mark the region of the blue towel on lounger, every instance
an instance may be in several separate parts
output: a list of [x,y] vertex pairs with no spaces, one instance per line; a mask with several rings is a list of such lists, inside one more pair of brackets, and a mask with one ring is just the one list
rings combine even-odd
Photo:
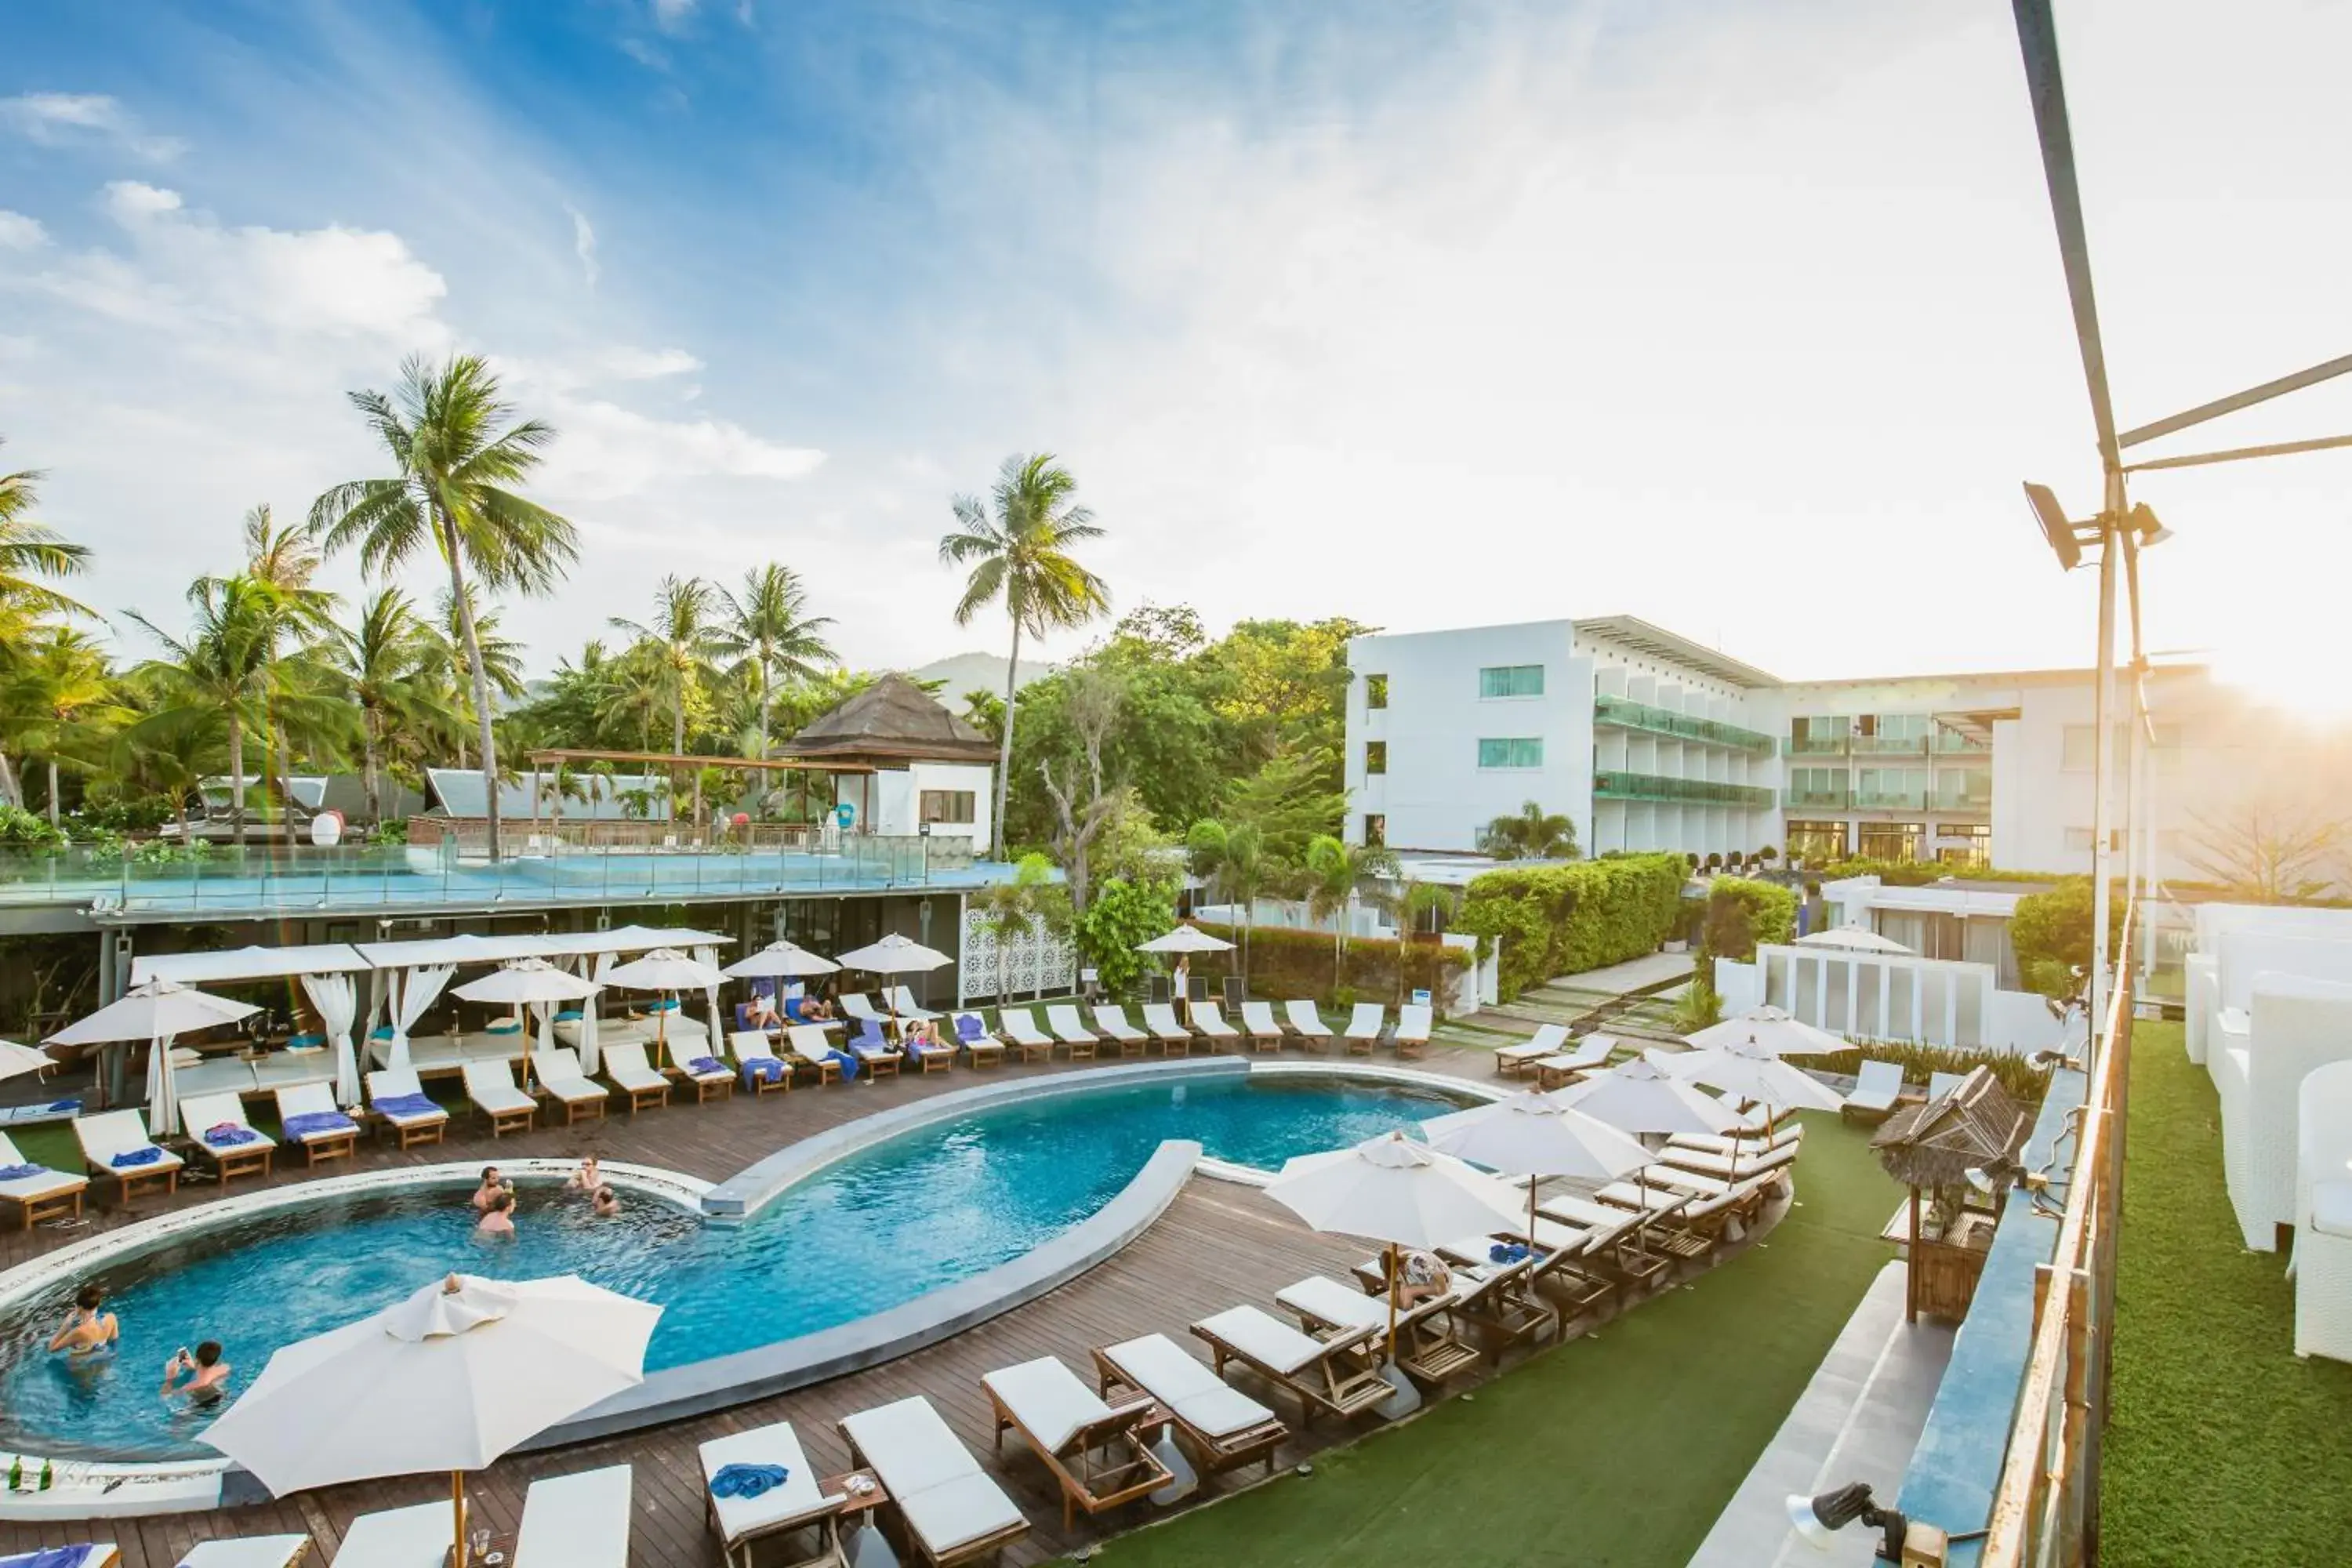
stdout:
[[691,1074],[705,1076],[727,1071],[725,1064],[715,1058],[706,1055],[688,1059],[685,1064],[686,1070]]
[[774,1058],[754,1058],[742,1063],[740,1075],[743,1087],[750,1090],[758,1082],[778,1082],[783,1079],[785,1070],[782,1061]]
[[356,1131],[356,1124],[340,1112],[321,1111],[297,1114],[284,1119],[282,1129],[287,1138],[298,1140],[331,1133]]
[[961,1014],[956,1016],[955,1026],[959,1040],[966,1044],[985,1043],[987,1037],[984,1026],[977,1015]]
[[785,1484],[790,1473],[786,1467],[764,1464],[729,1464],[721,1468],[709,1482],[709,1490],[714,1497],[755,1500]]
[[151,1145],[144,1147],[127,1151],[110,1156],[110,1166],[117,1169],[134,1168],[154,1163],[163,1158],[163,1151],[159,1147]]
[[23,1180],[47,1173],[44,1166],[27,1163],[0,1166],[0,1183]]
[[214,1147],[233,1147],[258,1141],[260,1136],[256,1131],[236,1123],[224,1122],[205,1130],[201,1139],[206,1145]]
[[382,1114],[402,1117],[416,1117],[433,1115],[441,1110],[429,1097],[420,1093],[384,1096],[379,1097],[373,1102],[375,1110]]
[[81,1568],[91,1560],[89,1547],[76,1546],[37,1550],[26,1554],[0,1559],[0,1568]]
[[1523,1260],[1530,1255],[1530,1249],[1524,1244],[1510,1244],[1497,1243],[1490,1248],[1489,1257],[1490,1262],[1496,1265],[1508,1265]]
[[843,1082],[852,1082],[856,1080],[861,1065],[855,1056],[836,1048],[829,1050],[829,1058],[839,1066]]

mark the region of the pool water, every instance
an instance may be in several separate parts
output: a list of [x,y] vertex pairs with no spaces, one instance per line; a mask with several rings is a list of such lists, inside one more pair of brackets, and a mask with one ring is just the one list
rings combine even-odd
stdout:
[[1435,1092],[1346,1079],[1233,1079],[1084,1090],[923,1127],[847,1158],[793,1187],[741,1226],[715,1226],[658,1200],[626,1194],[619,1218],[593,1221],[583,1199],[551,1185],[522,1188],[514,1239],[476,1239],[465,1188],[320,1203],[236,1223],[111,1265],[97,1276],[121,1326],[121,1348],[98,1366],[69,1366],[44,1347],[68,1310],[71,1285],[12,1314],[0,1330],[0,1446],[26,1451],[160,1458],[209,1456],[195,1435],[209,1417],[168,1406],[158,1393],[163,1365],[178,1348],[216,1337],[233,1367],[232,1394],[248,1384],[276,1349],[375,1310],[451,1268],[516,1279],[569,1273],[665,1307],[646,1364],[652,1371],[791,1339],[877,1312],[1014,1258],[1097,1211],[1129,1183],[1164,1139],[1198,1139],[1211,1156],[1271,1169],[1293,1154],[1335,1148],[1460,1107]]

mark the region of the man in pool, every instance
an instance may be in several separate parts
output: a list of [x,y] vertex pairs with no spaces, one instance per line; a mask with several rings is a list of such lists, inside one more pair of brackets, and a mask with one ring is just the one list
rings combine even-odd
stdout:
[[603,1185],[598,1157],[593,1153],[582,1157],[567,1183],[567,1189],[593,1194]]
[[166,1363],[159,1395],[166,1401],[184,1396],[191,1407],[205,1407],[216,1404],[221,1399],[232,1369],[223,1359],[223,1347],[216,1340],[200,1342],[192,1353],[184,1346]]
[[111,1350],[120,1338],[119,1324],[113,1313],[100,1311],[105,1292],[96,1284],[88,1284],[78,1292],[73,1310],[67,1321],[50,1342],[48,1349],[79,1358]]
[[593,1215],[598,1218],[615,1217],[620,1212],[621,1206],[614,1189],[609,1185],[602,1185],[596,1190],[593,1202]]
[[517,1234],[512,1216],[513,1198],[510,1191],[501,1190],[493,1197],[477,1223],[476,1235],[481,1237],[512,1237]]
[[497,1166],[485,1166],[481,1173],[481,1184],[472,1195],[472,1205],[478,1211],[488,1212],[496,1199],[504,1194],[510,1201],[514,1191],[512,1183],[503,1180]]

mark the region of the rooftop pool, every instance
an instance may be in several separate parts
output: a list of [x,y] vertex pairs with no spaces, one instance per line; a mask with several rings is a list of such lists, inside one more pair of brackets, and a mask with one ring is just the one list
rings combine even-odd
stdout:
[[120,1349],[95,1365],[73,1366],[44,1347],[67,1312],[75,1281],[11,1308],[0,1328],[0,1447],[142,1460],[212,1457],[197,1436],[209,1416],[168,1407],[157,1394],[163,1365],[178,1347],[218,1338],[234,1369],[231,1394],[249,1384],[276,1349],[373,1311],[451,1268],[517,1279],[571,1273],[666,1308],[646,1363],[651,1372],[811,1334],[890,1308],[1013,1259],[1101,1209],[1136,1176],[1164,1139],[1196,1139],[1211,1157],[1271,1169],[1295,1154],[1335,1148],[1474,1102],[1427,1089],[1325,1076],[1260,1079],[1237,1075],[1063,1092],[923,1125],[821,1168],[740,1225],[721,1226],[646,1194],[627,1194],[620,1217],[595,1221],[583,1199],[549,1185],[522,1188],[514,1239],[476,1239],[466,1192],[443,1184],[391,1196],[334,1198],[239,1218],[110,1260],[95,1273],[122,1329]]

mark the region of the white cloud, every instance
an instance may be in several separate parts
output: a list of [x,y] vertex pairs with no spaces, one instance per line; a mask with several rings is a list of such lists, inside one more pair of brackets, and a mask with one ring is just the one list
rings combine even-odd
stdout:
[[41,145],[58,146],[79,141],[109,142],[145,160],[167,162],[184,152],[186,144],[178,138],[147,133],[137,118],[118,100],[108,95],[51,92],[29,92],[0,100],[0,121]]
[[37,248],[47,243],[47,237],[44,226],[37,220],[27,216],[0,208],[0,249],[29,250]]
[[665,31],[676,31],[690,18],[697,7],[697,0],[652,0],[652,10],[656,24]]
[[788,447],[754,435],[731,422],[706,417],[690,423],[655,419],[605,400],[557,392],[549,395],[550,418],[564,434],[551,450],[543,470],[546,485],[557,494],[593,502],[650,495],[679,480],[712,479],[787,480],[803,479],[820,468],[825,454],[814,448]]
[[567,204],[565,209],[572,222],[574,251],[581,264],[586,286],[592,290],[596,287],[599,276],[596,234],[583,212]]
[[674,347],[656,350],[614,347],[599,355],[598,367],[609,376],[623,380],[652,380],[689,374],[705,367],[701,360],[685,350]]

